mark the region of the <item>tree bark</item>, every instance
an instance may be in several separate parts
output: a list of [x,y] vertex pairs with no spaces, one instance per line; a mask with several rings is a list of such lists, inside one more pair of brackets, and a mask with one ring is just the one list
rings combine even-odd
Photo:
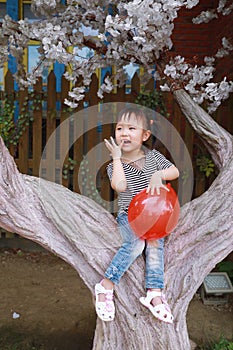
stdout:
[[[219,169],[219,174],[209,189],[201,196],[182,206],[178,225],[172,234],[166,239],[165,250],[165,292],[174,314],[175,320],[173,325],[167,325],[156,320],[139,302],[139,297],[145,294],[143,283],[144,279],[144,261],[141,256],[130,268],[115,291],[116,321],[107,323],[97,320],[93,350],[139,350],[177,350],[189,350],[190,346],[186,322],[186,314],[189,303],[206,275],[223,259],[231,252],[233,240],[232,229],[233,225],[232,186],[232,136],[212,120],[205,111],[195,104],[183,90],[174,91],[174,96],[188,119],[207,145]],[[1,202],[0,213],[0,225],[4,228],[36,242],[57,255],[74,267],[93,294],[94,284],[99,281],[120,243],[115,221],[111,214],[87,197],[72,192],[60,185],[38,178],[19,173],[14,162],[2,140],[0,140],[0,198]]]

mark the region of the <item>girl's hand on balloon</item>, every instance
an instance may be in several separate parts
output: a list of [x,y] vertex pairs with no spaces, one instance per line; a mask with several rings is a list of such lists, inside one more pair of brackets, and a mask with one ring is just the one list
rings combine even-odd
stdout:
[[120,159],[122,155],[122,153],[121,149],[123,145],[124,141],[121,142],[120,145],[116,144],[113,138],[114,137],[110,137],[110,141],[109,142],[106,138],[105,140],[104,138],[105,144],[107,148],[110,152],[111,158],[112,156],[113,160],[115,159]]
[[162,188],[166,190],[166,191],[170,191],[169,190],[162,182],[162,171],[156,171],[152,176],[150,180],[150,182],[146,192],[151,194],[152,196],[155,192],[156,190],[157,195],[160,195],[160,188]]

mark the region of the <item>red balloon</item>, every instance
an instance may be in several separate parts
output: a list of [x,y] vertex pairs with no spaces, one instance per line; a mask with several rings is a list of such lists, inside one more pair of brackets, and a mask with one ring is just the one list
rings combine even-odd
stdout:
[[136,235],[142,239],[153,240],[161,238],[168,235],[177,226],[180,211],[180,207],[178,199],[176,193],[169,183],[167,185],[169,192],[162,188],[160,188],[160,196],[156,193],[152,195],[150,193],[146,193],[146,189],[143,190],[136,195],[132,200],[129,206],[128,213],[128,217],[129,223]]

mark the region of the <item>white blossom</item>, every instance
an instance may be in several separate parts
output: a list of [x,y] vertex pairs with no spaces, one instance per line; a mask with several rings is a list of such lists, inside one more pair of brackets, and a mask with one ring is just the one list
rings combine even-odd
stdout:
[[[213,9],[205,11],[202,11],[198,16],[193,19],[193,23],[198,24],[203,23],[207,23],[213,19],[218,17],[219,12],[225,16],[230,14],[230,13],[233,9],[233,5],[232,1],[230,4],[228,0],[219,0],[219,3],[217,9]],[[229,6],[227,6],[228,4],[229,4]]]
[[170,91],[170,89],[168,85],[167,84],[166,82],[165,84],[161,85],[160,86],[161,91],[168,92]]
[[215,61],[215,58],[214,57],[210,57],[206,56],[204,57],[204,61],[208,67],[210,64],[210,66],[214,66],[213,65]]
[[103,94],[104,92],[109,93],[112,91],[113,87],[113,85],[109,77],[106,77],[104,80],[104,82],[99,89],[97,93],[98,97],[102,99],[103,98]]
[[199,0],[194,0],[196,1],[191,0],[187,0],[186,5],[187,8],[190,9],[195,6],[199,3]]
[[192,20],[194,24],[207,23],[211,21],[211,20],[218,17],[218,16],[215,10],[210,10],[206,11],[202,11],[201,14],[196,17]]
[[102,33],[101,33],[97,35],[99,36],[97,37],[101,40],[99,41],[106,41],[107,39],[106,35]]
[[233,49],[233,45],[229,42],[230,41],[226,39],[228,38],[223,37],[222,40],[222,46],[217,52],[215,56],[218,58],[221,58],[228,55]]
[[147,41],[142,37],[137,36],[133,37],[133,40],[139,44],[139,45],[144,43]]
[[78,103],[76,103],[73,101],[71,101],[65,98],[64,103],[70,107],[71,108],[77,108],[78,107]]
[[[92,75],[99,68],[110,66],[117,66],[116,72],[113,72],[112,80],[120,86],[124,85],[127,78],[124,67],[131,62],[143,66],[144,70],[142,81],[146,82],[153,75],[155,79],[166,78],[182,84],[196,102],[201,103],[205,100],[210,102],[210,110],[214,110],[229,94],[232,89],[232,83],[225,80],[219,83],[213,81],[214,65],[218,58],[223,57],[232,51],[232,44],[224,37],[222,41],[222,46],[213,57],[205,57],[203,65],[194,65],[186,62],[185,58],[180,55],[166,61],[164,71],[154,71],[156,62],[164,52],[173,48],[172,35],[174,27],[174,21],[177,17],[181,8],[191,9],[198,4],[199,0],[133,0],[129,1],[117,0],[112,0],[111,4],[117,8],[116,13],[110,15],[108,9],[109,2],[92,0],[67,0],[67,5],[63,6],[59,0],[32,0],[32,9],[36,14],[45,16],[32,23],[26,20],[14,21],[7,15],[3,21],[0,31],[0,59],[1,65],[6,62],[9,54],[16,58],[18,69],[14,76],[19,85],[28,87],[36,82],[37,78],[41,76],[44,69],[56,61],[72,68],[63,74],[73,87],[69,95],[70,100],[65,102],[72,107],[76,107],[84,97],[85,93],[91,82]],[[25,71],[23,59],[24,50],[29,44],[30,40],[36,40],[39,44],[39,57],[35,67],[29,73]],[[216,10],[202,12],[193,22],[197,23],[208,22],[209,20],[217,17],[219,13],[225,15],[232,10],[232,4],[225,0],[220,0]],[[112,91],[113,85],[110,79],[106,77],[97,94],[101,99],[104,94]],[[96,52],[81,60],[76,54],[87,46]],[[167,91],[170,87],[164,83],[160,88]],[[83,81],[82,87],[75,87],[79,80]]]
[[176,72],[176,67],[173,65],[166,65],[165,68],[164,73],[166,73],[164,74],[173,78],[176,78],[177,70]]
[[79,101],[83,99],[85,95],[84,96],[85,88],[86,87],[81,86],[83,87],[78,87],[74,88],[70,93],[69,91],[69,96],[77,101]]
[[202,104],[204,101],[204,95],[202,94],[197,95],[193,96],[193,100],[198,104]]
[[233,9],[233,3],[229,4],[229,6],[227,7],[225,6],[229,3],[228,2],[227,0],[220,0],[219,3],[217,10],[217,12],[222,13],[224,16],[229,14]]
[[206,85],[205,94],[205,98],[209,98],[207,99],[211,101],[208,108],[209,113],[211,113],[215,111],[221,103],[221,102],[229,97],[229,94],[233,92],[233,82],[231,81],[227,82],[226,77],[221,82],[215,83],[207,83]]
[[47,15],[54,11],[59,4],[60,4],[60,0],[48,0],[50,1],[44,0],[32,0],[32,8],[35,13],[39,15]]

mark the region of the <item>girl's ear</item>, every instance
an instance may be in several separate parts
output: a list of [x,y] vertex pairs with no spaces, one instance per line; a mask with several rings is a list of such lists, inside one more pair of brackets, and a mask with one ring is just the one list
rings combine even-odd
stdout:
[[145,130],[143,136],[143,142],[147,141],[149,138],[151,134],[151,131],[149,130]]

